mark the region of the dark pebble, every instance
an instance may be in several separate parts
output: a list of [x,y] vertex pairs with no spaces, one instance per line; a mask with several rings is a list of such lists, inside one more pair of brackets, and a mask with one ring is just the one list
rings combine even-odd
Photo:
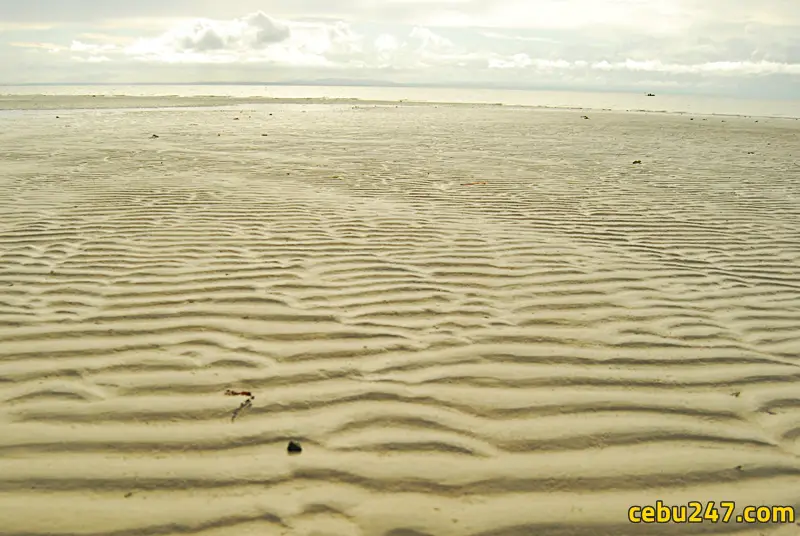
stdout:
[[287,448],[287,452],[290,454],[299,454],[302,452],[302,448],[300,444],[294,441],[290,441]]

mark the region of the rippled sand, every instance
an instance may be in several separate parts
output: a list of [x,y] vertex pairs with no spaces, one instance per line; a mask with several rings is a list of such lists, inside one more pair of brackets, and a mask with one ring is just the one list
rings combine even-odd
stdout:
[[[731,524],[633,525],[627,521],[629,505],[697,501],[800,505],[800,123],[786,120],[602,113],[459,106],[369,106],[275,103],[230,109],[7,112],[0,116],[0,514],[0,535],[456,535],[799,534],[799,525],[751,526]],[[224,395],[227,389],[252,391],[253,405],[230,419],[243,398]],[[302,444],[302,455],[287,455],[289,440]]]

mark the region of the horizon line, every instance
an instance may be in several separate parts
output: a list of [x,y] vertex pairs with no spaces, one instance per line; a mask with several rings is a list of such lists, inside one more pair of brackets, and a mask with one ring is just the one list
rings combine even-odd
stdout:
[[[157,82],[98,82],[76,81],[40,82],[0,82],[0,87],[59,86],[255,86],[354,87],[405,88],[462,89],[473,89],[515,91],[545,91],[587,93],[607,93],[652,94],[655,90],[634,89],[627,87],[595,88],[579,88],[560,86],[516,86],[503,84],[497,85],[478,83],[399,82],[372,80],[334,79],[318,79],[316,80],[262,81],[200,81],[178,82],[171,81]],[[718,97],[723,95],[694,91],[690,89],[670,88],[662,92],[659,88],[657,91],[667,94]]]

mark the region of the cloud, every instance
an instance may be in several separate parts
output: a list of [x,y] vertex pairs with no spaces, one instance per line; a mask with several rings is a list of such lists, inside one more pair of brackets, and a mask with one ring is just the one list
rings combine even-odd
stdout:
[[116,0],[37,0],[0,2],[0,82],[35,79],[125,81],[270,80],[328,78],[371,78],[396,81],[504,84],[516,86],[603,87],[637,88],[644,87],[730,91],[740,87],[762,87],[764,92],[791,93],[800,84],[800,3],[795,0],[746,0],[733,4],[726,0],[354,0],[348,3],[317,0],[225,0],[142,0],[135,2]]
[[435,33],[427,28],[416,26],[410,32],[409,37],[417,42],[417,50],[437,54],[446,54],[454,51],[455,47],[452,41]]
[[85,41],[91,41],[104,44],[123,45],[127,45],[134,41],[134,38],[128,36],[109,34],[110,33],[88,32],[77,34],[76,38]]
[[521,53],[513,55],[511,58],[490,58],[488,66],[493,69],[521,69],[526,68],[532,65],[534,61],[526,54]]
[[320,66],[330,63],[324,54],[351,53],[355,51],[352,43],[355,39],[347,25],[341,23],[332,25],[301,23],[277,20],[261,12],[256,12],[240,18],[228,20],[196,19],[180,23],[162,34],[151,38],[143,38],[118,51],[121,55],[134,58],[141,62],[192,63],[237,63],[260,62],[298,66],[309,65]]
[[197,22],[194,27],[175,43],[175,50],[202,52],[225,49],[226,45],[226,39],[223,39],[215,28],[201,22]]
[[113,61],[109,57],[103,56],[91,55],[93,56],[72,56],[71,59],[76,62],[81,63],[101,63]]
[[561,60],[533,59],[524,54],[517,54],[509,58],[491,58],[488,67],[498,69],[566,70],[589,70],[603,72],[623,71],[632,72],[683,74],[709,74],[735,76],[746,75],[785,74],[800,75],[800,64],[791,64],[762,61],[758,62],[711,62],[699,64],[666,64],[656,60],[644,61],[628,60],[621,62],[600,61],[591,63],[580,60],[572,62]]
[[11,47],[17,48],[41,50],[45,50],[52,53],[57,53],[68,48],[54,43],[44,42],[10,42],[9,45]]
[[717,74],[721,75],[764,74],[800,74],[800,64],[791,64],[762,61],[754,62],[723,61],[689,65],[673,64],[665,64],[657,60],[645,61],[638,61],[628,60],[624,62],[613,63],[603,62],[592,64],[591,68],[608,71],[621,70],[649,72],[657,72],[681,74]]
[[289,27],[284,24],[280,23],[269,17],[262,12],[258,12],[247,16],[243,20],[247,26],[256,29],[255,38],[255,44],[261,45],[280,42],[289,38],[290,34]]
[[122,51],[125,55],[135,57],[140,61],[155,62],[236,63],[261,62],[299,66],[304,65],[326,65],[337,59],[342,61],[357,60],[356,56],[360,53],[362,38],[352,30],[348,24],[341,21],[333,23],[315,23],[277,20],[260,11],[241,18],[227,21],[199,19],[182,23],[158,36],[139,40]]
[[242,14],[264,10],[276,18],[298,20],[309,16],[347,21],[351,23],[380,23],[403,24],[407,26],[538,29],[587,29],[605,26],[648,34],[678,33],[694,26],[712,23],[741,25],[750,24],[790,27],[800,25],[800,3],[794,0],[620,0],[351,0],[347,2],[326,0],[294,0],[287,2],[271,0],[84,0],[6,0],[0,2],[0,19],[4,25],[21,24],[51,25],[56,24],[92,24],[114,22],[203,17],[219,20],[230,20]]
[[266,46],[284,41],[290,37],[290,30],[288,26],[267,16],[260,11],[242,18],[226,21],[199,19],[180,24],[155,38],[144,38],[126,48],[128,54],[149,56],[156,60],[160,54],[199,53],[215,51],[225,51],[235,53],[262,49]]
[[85,43],[74,39],[69,49],[73,52],[82,52],[92,54],[92,55],[108,51],[113,51],[116,47],[115,45],[111,44],[100,45],[100,44]]
[[[182,21],[157,36],[136,39],[126,45],[114,42],[89,43],[74,39],[69,49],[72,53],[83,53],[82,61],[96,55],[119,60],[132,59],[145,63],[241,64],[250,63],[268,63],[294,67],[306,66],[394,68],[409,69],[477,59],[450,40],[425,27],[415,26],[403,37],[390,34],[381,34],[371,40],[354,30],[351,25],[343,21],[327,22],[312,22],[281,20],[271,17],[262,12],[256,12],[240,18],[229,20],[197,19]],[[102,34],[94,36],[102,40]]]
[[498,32],[480,31],[479,34],[487,38],[504,40],[528,42],[547,43],[556,44],[560,42],[551,38],[536,36],[506,35]]

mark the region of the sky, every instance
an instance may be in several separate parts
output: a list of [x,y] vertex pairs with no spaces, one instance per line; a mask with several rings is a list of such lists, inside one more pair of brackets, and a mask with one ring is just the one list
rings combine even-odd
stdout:
[[376,83],[403,83],[463,86],[651,92],[800,99],[800,0],[181,0],[0,0],[0,84],[41,83],[182,83],[197,82],[260,83],[344,79]]

